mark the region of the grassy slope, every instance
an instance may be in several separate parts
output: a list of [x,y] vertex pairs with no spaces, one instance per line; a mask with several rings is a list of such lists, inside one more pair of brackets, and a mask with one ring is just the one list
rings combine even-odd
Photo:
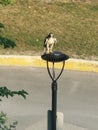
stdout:
[[71,3],[53,2],[49,3],[39,2],[35,0],[32,0],[28,2],[28,0],[21,0],[21,2],[17,2],[15,5],[11,6],[1,7],[0,5],[0,22],[4,23],[6,28],[2,31],[1,35],[3,36],[14,40],[17,46],[13,49],[3,49],[2,45],[0,49],[0,54],[21,54],[36,55],[43,51],[43,40],[45,35],[49,32],[53,32],[56,36],[58,40],[58,44],[57,44],[55,49],[62,51],[67,54],[71,57],[75,57],[84,58],[94,59],[98,60],[98,4],[82,3]]

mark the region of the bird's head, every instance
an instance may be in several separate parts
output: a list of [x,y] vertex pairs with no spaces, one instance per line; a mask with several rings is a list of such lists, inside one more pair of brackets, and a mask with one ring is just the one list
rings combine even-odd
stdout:
[[49,35],[49,37],[54,37],[54,34],[50,32]]

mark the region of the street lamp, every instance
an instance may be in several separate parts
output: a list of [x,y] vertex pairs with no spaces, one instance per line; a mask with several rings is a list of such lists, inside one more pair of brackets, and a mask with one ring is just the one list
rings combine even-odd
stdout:
[[[51,84],[52,88],[52,106],[51,117],[52,115],[51,122],[51,128],[52,126],[51,130],[56,130],[56,124],[57,110],[57,81],[61,75],[64,69],[65,64],[65,60],[69,59],[69,56],[61,52],[52,52],[54,53],[44,54],[41,56],[43,60],[45,60],[47,64],[47,70],[49,75],[52,80],[52,86]],[[54,64],[59,62],[62,62],[63,63],[62,66],[61,70],[58,76],[56,78],[55,74],[55,71]],[[52,74],[49,67],[49,62],[51,62],[53,66],[52,67]]]

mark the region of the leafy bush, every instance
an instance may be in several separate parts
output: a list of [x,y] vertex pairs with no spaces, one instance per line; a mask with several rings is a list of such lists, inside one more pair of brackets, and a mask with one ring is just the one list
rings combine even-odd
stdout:
[[[25,100],[26,99],[26,95],[28,95],[28,93],[27,92],[23,90],[19,91],[12,91],[8,89],[8,88],[4,86],[5,87],[0,87],[0,97],[4,97],[8,98],[10,95],[12,97],[16,95],[22,96]],[[18,121],[16,121],[9,125],[7,123],[7,115],[3,112],[1,112],[0,115],[0,130],[14,130],[16,128],[17,122]],[[1,98],[0,101],[2,101]]]
[[7,119],[7,115],[5,113],[1,112],[0,115],[0,130],[11,130],[15,128],[16,128],[17,122],[17,121],[14,122],[8,126],[7,124],[6,126]]

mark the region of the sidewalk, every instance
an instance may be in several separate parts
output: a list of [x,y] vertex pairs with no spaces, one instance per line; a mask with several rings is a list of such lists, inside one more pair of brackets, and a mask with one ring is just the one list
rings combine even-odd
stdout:
[[[46,67],[46,62],[40,58],[42,57],[40,56],[19,56],[15,55],[17,56],[13,55],[0,55],[0,65],[3,66],[25,66],[40,67]],[[65,65],[65,69],[68,70],[74,70],[85,71],[98,72],[98,61],[83,60],[81,59],[73,59],[72,58],[68,59],[65,63],[66,63]],[[61,68],[62,64],[61,62],[59,63],[57,63],[55,67],[57,68]],[[51,64],[50,65],[51,67]]]

